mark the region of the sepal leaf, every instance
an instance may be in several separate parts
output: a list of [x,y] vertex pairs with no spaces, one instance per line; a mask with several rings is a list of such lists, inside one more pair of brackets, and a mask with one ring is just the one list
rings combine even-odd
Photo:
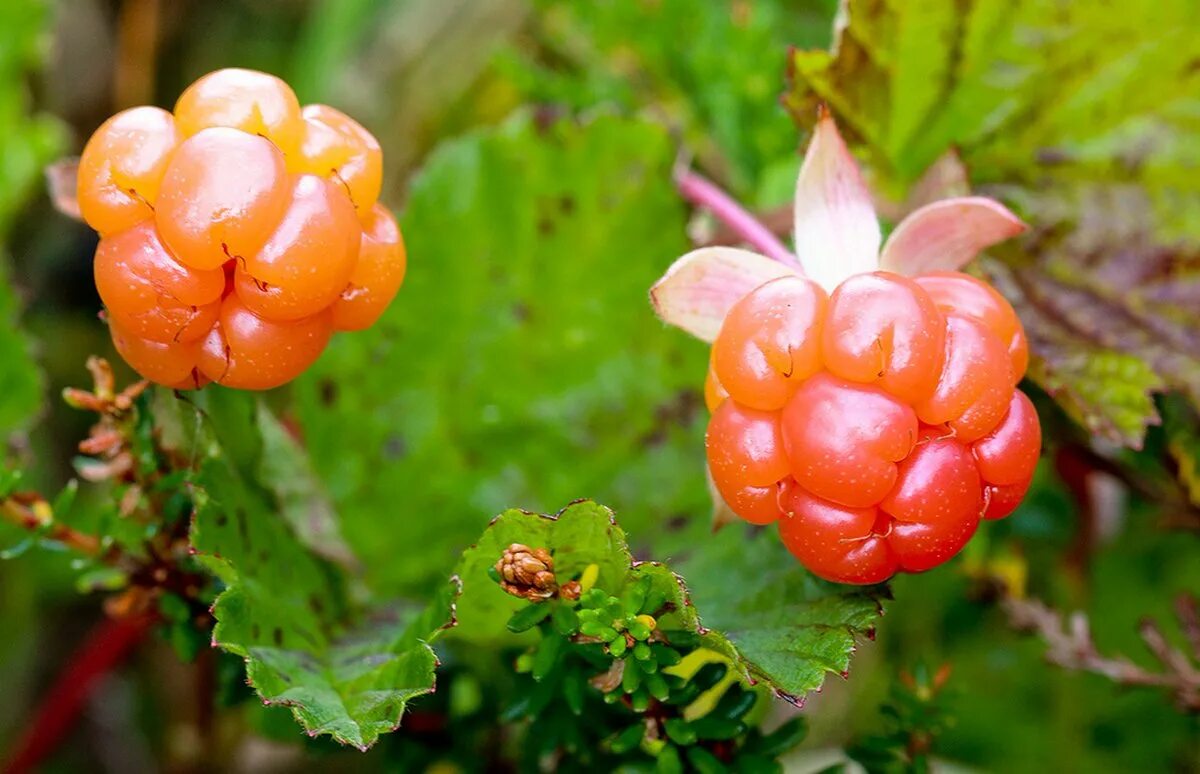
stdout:
[[878,267],[881,233],[869,190],[831,115],[822,111],[815,128],[798,177],[794,205],[794,239],[796,252],[807,275],[830,292],[848,276],[873,270]]
[[990,245],[1015,237],[1026,230],[1025,224],[1005,206],[988,197],[970,196],[937,201],[919,208],[903,220],[889,236],[880,257],[880,268],[908,276],[937,271],[959,271]]
[[656,312],[664,322],[679,328],[706,342],[715,340],[725,316],[733,305],[751,291],[771,279],[798,273],[786,264],[753,252],[736,248],[715,246],[697,249],[676,260],[650,291],[651,300]]

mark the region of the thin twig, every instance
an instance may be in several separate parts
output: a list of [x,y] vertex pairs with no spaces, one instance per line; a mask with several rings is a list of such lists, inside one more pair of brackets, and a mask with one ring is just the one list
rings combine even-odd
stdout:
[[676,186],[683,198],[695,205],[707,209],[739,239],[747,243],[765,255],[793,267],[800,268],[800,264],[796,257],[771,230],[714,183],[691,170],[681,169],[675,176]]
[[98,537],[80,532],[66,525],[53,521],[53,516],[48,504],[40,496],[27,493],[16,493],[0,500],[0,514],[7,520],[24,529],[36,532],[44,531],[44,537],[59,542],[86,556],[98,557],[103,549]]
[[[1139,631],[1149,650],[1162,666],[1162,671],[1150,671],[1121,656],[1107,657],[1099,653],[1093,640],[1087,618],[1081,611],[1070,615],[1065,622],[1061,614],[1041,601],[1009,598],[1002,603],[1013,626],[1022,631],[1037,632],[1048,644],[1047,661],[1064,668],[1099,674],[1121,685],[1157,687],[1169,690],[1180,707],[1186,712],[1200,712],[1200,669],[1187,654],[1169,644],[1156,622],[1147,618],[1139,625]],[[1195,633],[1188,630],[1194,623],[1187,616],[1195,611],[1195,598],[1187,598],[1188,602],[1181,601],[1178,606],[1182,626],[1190,641]]]
[[1195,597],[1187,594],[1180,594],[1177,598],[1175,603],[1176,613],[1180,621],[1182,629],[1192,651],[1193,658],[1200,664],[1200,605]]

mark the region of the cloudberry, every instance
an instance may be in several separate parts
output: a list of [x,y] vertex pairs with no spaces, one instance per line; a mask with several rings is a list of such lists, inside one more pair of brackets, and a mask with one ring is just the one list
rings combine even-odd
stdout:
[[406,252],[396,219],[378,200],[382,183],[382,152],[376,139],[356,121],[328,105],[301,106],[289,86],[273,75],[229,68],[202,77],[181,94],[173,113],[153,107],[137,107],[112,116],[89,139],[78,165],[78,200],[84,219],[102,235],[93,270],[116,349],[135,370],[152,381],[179,389],[197,388],[210,381],[236,388],[269,390],[295,378],[318,358],[334,330],[362,330],[374,324],[394,298],[405,276]]
[[835,582],[878,583],[898,572],[922,572],[949,560],[970,540],[982,519],[1003,518],[1015,509],[1029,486],[1042,443],[1038,418],[1030,400],[1016,388],[1029,358],[1021,324],[1009,304],[990,286],[966,274],[944,272],[908,279],[885,271],[850,276],[829,295],[808,279],[788,275],[759,286],[731,308],[714,343],[704,391],[712,413],[706,441],[710,475],[725,502],[742,518],[757,525],[777,522],[784,544],[811,572]]

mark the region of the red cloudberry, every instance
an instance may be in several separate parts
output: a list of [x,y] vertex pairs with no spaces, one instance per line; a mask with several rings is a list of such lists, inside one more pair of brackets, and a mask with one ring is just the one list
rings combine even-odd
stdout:
[[1024,334],[1013,310],[990,286],[968,275],[944,271],[910,280],[884,271],[849,276],[827,299],[823,290],[807,279],[790,276],[764,283],[731,307],[714,343],[704,392],[712,415],[705,444],[713,483],[731,509],[751,524],[777,523],[785,545],[812,573],[845,583],[879,583],[898,571],[921,572],[944,562],[962,550],[983,520],[1011,514],[1028,488],[1040,449],[1040,426],[1031,402],[1014,386],[1023,375],[1028,356]]
[[125,360],[146,378],[176,388],[197,388],[211,380],[234,388],[269,389],[295,378],[317,359],[334,330],[360,330],[372,326],[395,296],[405,275],[406,256],[399,228],[390,212],[377,202],[382,182],[382,154],[377,140],[357,122],[331,107],[313,104],[302,108],[288,85],[273,75],[229,68],[204,76],[183,92],[172,113],[153,107],[132,108],[108,119],[87,142],[78,167],[78,200],[84,219],[102,235],[93,267],[98,290],[107,310],[114,345]]

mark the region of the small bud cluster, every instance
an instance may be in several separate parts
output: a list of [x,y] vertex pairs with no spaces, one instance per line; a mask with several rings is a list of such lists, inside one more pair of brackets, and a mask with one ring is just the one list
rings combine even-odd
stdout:
[[531,719],[532,724],[525,740],[525,754],[531,762],[553,757],[559,764],[611,769],[653,763],[659,771],[780,771],[776,758],[799,742],[806,730],[798,718],[765,736],[748,718],[764,694],[730,679],[729,663],[705,646],[697,632],[676,627],[675,607],[651,575],[636,573],[624,580],[617,594],[596,586],[600,579],[597,565],[589,565],[576,578],[559,585],[553,557],[546,549],[510,544],[490,573],[506,592],[531,602],[513,613],[507,626],[514,634],[537,632],[541,639],[516,657],[515,670],[533,682],[505,712],[505,720]]

